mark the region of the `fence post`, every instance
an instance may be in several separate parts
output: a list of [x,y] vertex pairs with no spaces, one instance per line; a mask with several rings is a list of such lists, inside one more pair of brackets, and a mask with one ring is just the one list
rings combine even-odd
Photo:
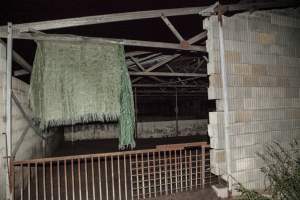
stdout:
[[201,150],[202,160],[202,188],[206,187],[205,186],[205,147],[203,146],[201,146]]

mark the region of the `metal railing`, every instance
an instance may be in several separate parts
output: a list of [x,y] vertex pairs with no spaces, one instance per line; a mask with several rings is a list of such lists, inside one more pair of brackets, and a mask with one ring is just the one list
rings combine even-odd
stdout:
[[177,192],[188,191],[203,188],[207,185],[217,182],[217,178],[210,173],[209,164],[209,147],[206,143],[200,142],[192,143],[168,145],[161,145],[153,149],[82,155],[60,157],[36,159],[20,161],[14,161],[12,169],[12,179],[14,199],[29,200],[29,199],[44,200],[64,199],[81,200],[86,199],[115,200],[142,199],[171,194]]

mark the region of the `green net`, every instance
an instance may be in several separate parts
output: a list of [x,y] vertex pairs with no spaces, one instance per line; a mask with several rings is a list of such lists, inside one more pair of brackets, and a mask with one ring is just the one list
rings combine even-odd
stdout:
[[95,122],[119,122],[120,126],[120,147],[127,145],[135,146],[133,137],[134,127],[134,110],[131,84],[125,62],[124,46],[116,45],[98,45],[90,43],[76,42],[55,42],[43,41],[37,43],[37,49],[31,78],[30,91],[30,105],[33,111],[34,119],[42,130],[51,127],[80,123]]

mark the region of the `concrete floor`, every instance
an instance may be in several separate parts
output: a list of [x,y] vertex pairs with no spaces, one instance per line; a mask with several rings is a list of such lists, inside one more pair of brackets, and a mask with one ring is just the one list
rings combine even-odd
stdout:
[[174,194],[166,196],[163,196],[155,198],[150,198],[149,200],[186,200],[218,200],[222,198],[218,198],[215,193],[211,188],[205,188],[207,189],[202,189],[197,191],[185,192],[181,192]]

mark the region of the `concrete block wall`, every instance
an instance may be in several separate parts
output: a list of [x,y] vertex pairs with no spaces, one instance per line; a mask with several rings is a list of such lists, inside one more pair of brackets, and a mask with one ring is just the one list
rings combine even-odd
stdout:
[[[264,164],[255,153],[263,151],[264,145],[276,141],[280,142],[284,147],[293,139],[300,139],[300,15],[292,9],[284,10],[260,11],[252,13],[244,13],[224,18],[224,31],[225,61],[228,69],[229,123],[230,144],[232,164],[231,168],[233,177],[239,182],[251,189],[262,189],[264,182],[264,176],[259,170]],[[210,84],[208,90],[208,98],[216,101],[216,112],[209,112],[209,120],[208,131],[212,148],[211,153],[211,164],[213,173],[221,175],[227,180],[224,146],[224,130],[222,84],[220,65],[218,21],[216,15],[205,20],[204,25],[208,32],[208,37],[206,45],[209,55],[209,62],[207,66]]]
[[[16,155],[16,160],[21,160],[33,158],[42,157],[44,151],[50,155],[52,151],[56,147],[61,139],[62,134],[56,134],[50,138],[46,142],[46,148],[47,149],[43,150],[42,143],[42,139],[34,133],[34,131],[30,128],[19,149]],[[1,133],[5,132],[5,123],[4,119],[5,115],[5,79],[6,57],[6,48],[0,43],[0,75],[1,79],[0,84],[0,125]],[[12,101],[12,145],[13,143],[12,149],[14,149],[18,140],[21,135],[23,131],[27,126],[27,122],[24,118],[18,107],[16,105],[14,101]],[[29,101],[28,97],[29,85],[19,79],[13,78],[12,81],[12,89],[14,93],[17,97],[25,111],[30,117],[31,113],[29,107]],[[5,136],[1,134],[0,137],[0,199],[5,199],[5,195],[6,193],[5,189],[6,181],[5,175],[6,161],[4,158],[6,155],[6,147]]]
[[[68,127],[64,129],[64,137],[65,141],[70,141],[99,139],[103,139],[118,138],[119,130],[117,124],[109,124],[107,125],[88,125],[77,127]],[[153,138],[172,137],[176,136],[176,121],[172,120],[173,121],[162,121],[138,122],[137,127],[138,134],[138,138]],[[199,119],[197,120],[178,120],[178,136],[203,135],[207,135],[207,131],[208,119]]]

